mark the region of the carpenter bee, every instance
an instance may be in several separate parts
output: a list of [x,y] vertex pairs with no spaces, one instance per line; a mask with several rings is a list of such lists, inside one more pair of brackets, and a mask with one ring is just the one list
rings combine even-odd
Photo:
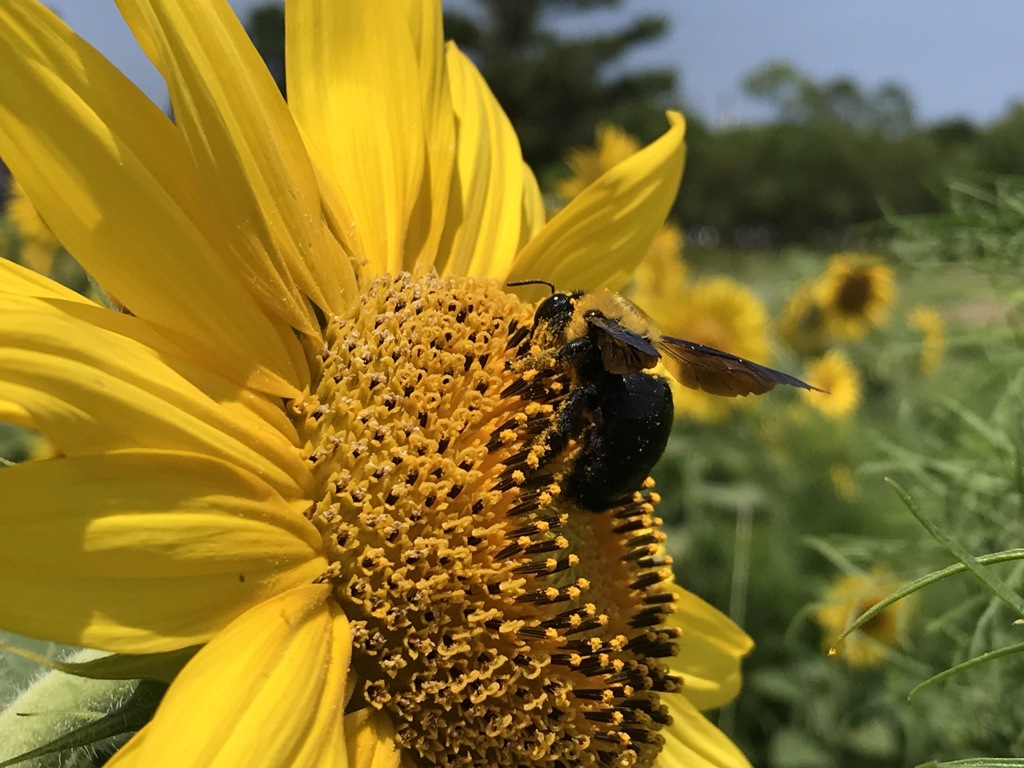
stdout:
[[573,437],[581,444],[564,481],[564,495],[586,509],[602,510],[639,488],[663,453],[671,431],[673,415],[672,393],[665,378],[645,372],[662,361],[680,384],[720,396],[741,396],[764,393],[781,384],[812,390],[816,388],[788,374],[697,343],[662,335],[650,318],[637,305],[610,291],[560,293],[547,281],[532,280],[508,284],[512,286],[545,284],[552,293],[536,307],[528,354],[533,364],[552,366],[568,374],[569,392],[558,409],[554,425],[539,438],[545,442],[545,461],[562,452]]

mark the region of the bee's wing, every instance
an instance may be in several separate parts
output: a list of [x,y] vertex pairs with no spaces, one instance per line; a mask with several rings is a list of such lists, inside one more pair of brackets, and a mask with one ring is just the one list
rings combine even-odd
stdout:
[[729,396],[744,396],[750,394],[761,394],[773,389],[776,384],[785,384],[805,389],[822,391],[790,375],[722,351],[693,342],[670,337],[661,337],[656,343],[657,349],[666,357],[669,369],[683,385],[716,395]]
[[614,319],[600,316],[587,318],[588,324],[600,330],[597,340],[602,356],[604,369],[613,374],[623,374],[636,372],[656,366],[660,358],[659,350],[645,337],[630,330]]

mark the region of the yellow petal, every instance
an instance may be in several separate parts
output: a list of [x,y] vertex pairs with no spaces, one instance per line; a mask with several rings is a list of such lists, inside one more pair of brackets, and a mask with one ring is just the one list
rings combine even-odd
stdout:
[[675,768],[680,765],[689,768],[750,768],[750,764],[736,745],[680,694],[663,694],[660,699],[668,708],[673,722],[661,732],[667,742],[656,764],[660,768]]
[[[280,405],[280,401],[249,390],[230,386],[211,372],[219,370],[223,361],[196,354],[199,350],[185,343],[175,345],[167,336],[138,318],[128,321],[113,320],[110,315],[90,313],[82,310],[101,325],[109,322],[126,329],[124,333],[158,352],[162,360],[171,364],[175,361],[192,361],[194,368],[206,369],[207,373],[197,385],[212,397],[216,395],[223,408],[230,410],[240,407],[250,410],[268,425],[276,429],[294,446],[298,439],[294,426],[288,419]],[[0,259],[0,293],[59,300],[52,305],[59,309],[63,300],[94,306],[90,300],[50,279],[11,261]],[[5,419],[0,412],[0,420],[29,426],[20,419]],[[244,384],[245,376],[235,376],[234,381]],[[22,410],[25,419],[30,423],[32,419]],[[0,302],[7,301],[1,295]]]
[[753,648],[753,641],[729,618],[695,595],[673,584],[676,600],[674,613],[667,620],[668,625],[679,628],[682,634],[677,642],[678,654],[667,661],[670,670],[683,679],[682,694],[700,710],[722,706],[732,700],[739,692],[742,680],[741,661]]
[[523,213],[524,166],[518,139],[512,126],[477,69],[455,45],[450,43],[448,47],[447,64],[454,108],[457,119],[457,158],[449,209],[449,217],[440,247],[441,258],[447,259],[438,267],[442,274],[506,277],[520,242]]
[[62,454],[77,455],[134,447],[177,449],[216,456],[253,472],[289,499],[304,496],[312,479],[296,445],[287,438],[280,423],[265,421],[256,395],[242,391],[228,381],[152,347],[135,337],[144,337],[148,330],[140,320],[88,304],[0,294],[0,402],[31,415],[31,427],[40,430]]
[[0,48],[9,52],[0,71],[0,153],[58,238],[110,293],[137,314],[193,340],[190,344],[212,350],[232,370],[263,371],[254,378],[283,395],[304,385],[309,371],[295,366],[297,341],[271,321],[222,257],[204,218],[195,172],[179,133],[164,114],[101,56],[77,37],[52,13],[33,2],[7,2],[0,3]]
[[455,116],[452,106],[446,64],[440,0],[400,0],[400,15],[409,21],[419,68],[423,98],[426,144],[426,161],[422,186],[411,218],[406,244],[405,266],[416,273],[435,270],[438,253],[438,246],[447,217],[455,152]]
[[346,768],[342,709],[351,653],[351,634],[345,617],[330,599],[327,585],[301,587],[271,599],[240,616],[195,656],[170,687],[151,723],[126,745],[107,765],[111,768],[178,766],[202,766],[206,768],[307,768]]
[[88,304],[93,304],[90,300],[80,294],[33,270],[8,260],[0,258],[0,291],[25,296],[30,296],[59,299]]
[[127,451],[115,453],[23,463],[0,471],[0,518],[4,534],[0,539],[0,613],[5,629],[58,642],[123,652],[159,652],[205,642],[245,610],[292,587],[307,584],[322,574],[327,562],[318,552],[321,540],[313,526],[261,480],[222,461],[183,452]]
[[524,161],[523,168],[523,219],[517,251],[522,249],[528,242],[539,234],[546,222],[546,211],[542,194],[535,176],[529,167]]
[[346,715],[344,725],[348,759],[348,768],[397,768],[401,764],[402,754],[395,741],[394,729],[388,714],[367,708]]
[[651,144],[612,168],[570,201],[518,255],[512,269],[509,280],[544,279],[563,289],[618,289],[624,284],[645,255],[655,235],[664,222],[678,191],[685,157],[684,135],[685,121],[680,113],[668,112],[669,130]]
[[286,58],[289,104],[320,170],[337,184],[354,221],[342,224],[346,233],[359,241],[352,246],[356,256],[368,258],[370,274],[395,273],[404,267],[407,228],[423,183],[426,158],[426,132],[421,75],[408,19],[401,16],[402,4],[388,0],[364,3],[291,0],[286,6]]
[[12,402],[0,400],[0,422],[11,424],[28,429],[35,429],[35,424],[30,413],[23,408]]
[[228,4],[222,0],[119,0],[119,4],[146,46],[152,46],[170,92],[173,111],[199,175],[202,195],[224,238],[230,263],[270,310],[292,326],[310,334],[319,328],[308,298],[326,310],[339,309],[356,294],[352,264],[327,229],[321,213],[321,200],[316,175],[291,115],[263,61]]

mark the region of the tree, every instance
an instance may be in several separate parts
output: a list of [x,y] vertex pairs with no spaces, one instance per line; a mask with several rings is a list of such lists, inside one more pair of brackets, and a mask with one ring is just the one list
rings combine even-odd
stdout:
[[284,14],[283,7],[278,3],[269,3],[252,8],[246,22],[246,30],[255,47],[259,52],[282,94],[286,96]]
[[675,215],[686,226],[713,226],[724,243],[742,242],[747,231],[771,233],[765,240],[782,243],[801,242],[832,246],[840,244],[854,226],[880,220],[887,211],[909,214],[935,211],[943,198],[943,172],[961,166],[969,156],[962,152],[943,154],[938,141],[925,131],[915,129],[913,102],[901,86],[889,82],[868,90],[848,76],[817,82],[787,62],[772,62],[749,74],[743,83],[746,93],[774,108],[774,122],[732,127],[715,132],[690,132],[690,155]]
[[915,129],[914,103],[904,87],[888,80],[873,90],[864,90],[853,78],[841,77],[823,82],[814,81],[788,62],[775,61],[765,65],[746,76],[743,82],[744,92],[750,97],[763,102],[775,109],[777,122],[793,124],[840,124],[865,132],[875,132],[894,137],[905,136]]
[[622,70],[621,59],[637,47],[661,38],[668,30],[665,18],[648,14],[633,19],[625,28],[607,34],[566,36],[560,30],[586,27],[582,15],[593,9],[619,7],[622,0],[475,0],[467,10],[445,13],[445,32],[475,61],[518,132],[526,161],[539,170],[559,163],[569,146],[591,144],[598,122],[616,122],[646,142],[665,130],[664,110],[675,100],[676,77],[670,69]]
[[1014,102],[1008,106],[1003,115],[986,129],[978,139],[979,165],[987,172],[1002,174],[1024,175],[1024,102]]

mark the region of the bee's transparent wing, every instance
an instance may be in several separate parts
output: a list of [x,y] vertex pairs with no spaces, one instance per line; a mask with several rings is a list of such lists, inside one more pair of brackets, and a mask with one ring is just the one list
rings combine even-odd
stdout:
[[685,386],[720,396],[743,396],[751,394],[762,394],[774,388],[776,384],[784,384],[810,390],[820,390],[788,374],[701,344],[671,337],[662,337],[655,343],[658,350],[666,359],[666,365],[677,380]]

